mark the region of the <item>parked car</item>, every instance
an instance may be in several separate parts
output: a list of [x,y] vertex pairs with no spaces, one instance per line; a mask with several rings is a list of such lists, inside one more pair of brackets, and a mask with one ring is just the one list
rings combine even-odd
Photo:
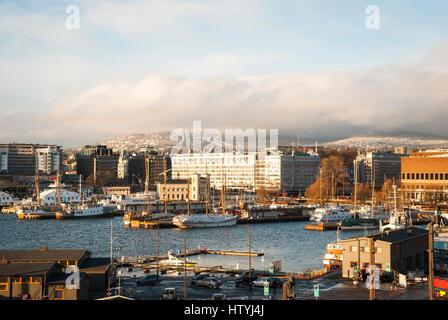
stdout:
[[213,294],[212,296],[212,300],[226,300],[226,295],[222,294]]
[[205,279],[210,277],[212,276],[208,273],[200,273],[202,274],[195,275],[190,281],[190,285],[192,286],[196,286],[197,281]]
[[269,283],[269,287],[274,287],[274,288],[283,286],[283,282],[281,279],[273,277],[263,277],[252,282],[252,285],[256,287],[264,287],[265,282],[267,282]]
[[235,286],[238,287],[246,285],[248,285],[254,281],[257,280],[258,277],[252,273],[250,279],[249,280],[249,275],[248,273],[244,273],[235,279]]
[[212,277],[208,277],[208,278],[201,279],[196,281],[194,281],[192,285],[197,287],[201,287],[218,288],[222,285],[222,281],[220,279]]
[[177,292],[175,288],[164,288],[162,294],[162,300],[177,300],[178,298],[177,296]]
[[150,274],[140,278],[136,281],[137,285],[141,286],[146,285],[152,285],[152,286],[160,283],[161,282],[161,278],[154,274]]

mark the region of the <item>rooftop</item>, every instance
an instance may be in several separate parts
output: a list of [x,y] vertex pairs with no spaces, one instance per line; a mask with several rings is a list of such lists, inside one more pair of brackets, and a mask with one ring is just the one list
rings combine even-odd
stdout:
[[427,230],[415,227],[411,227],[409,228],[401,229],[392,231],[372,234],[369,234],[365,236],[356,237],[343,240],[341,241],[348,241],[358,239],[369,238],[373,238],[374,240],[378,240],[386,242],[393,243],[399,242],[414,238],[422,237],[429,235]]
[[26,276],[36,276],[48,274],[55,264],[54,262],[50,263],[10,263],[0,264],[0,276],[17,276],[21,275]]
[[89,254],[90,252],[84,249],[76,250],[51,250],[44,249],[40,250],[0,250],[0,260],[5,259],[11,262],[28,262],[32,261],[39,262],[49,262],[63,260],[72,260],[79,261],[85,254]]

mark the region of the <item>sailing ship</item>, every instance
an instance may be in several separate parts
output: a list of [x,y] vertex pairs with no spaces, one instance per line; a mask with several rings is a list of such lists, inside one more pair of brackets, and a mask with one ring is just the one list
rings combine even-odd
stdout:
[[60,179],[59,169],[58,171],[57,178],[58,200],[58,205],[42,206],[41,203],[41,196],[39,186],[39,171],[36,158],[35,191],[36,189],[37,206],[33,206],[32,200],[30,203],[30,207],[26,208],[21,203],[18,207],[16,211],[17,218],[21,220],[24,219],[55,219],[57,214],[65,214],[61,204]]
[[405,228],[408,226],[406,219],[406,214],[404,211],[400,211],[400,213],[397,209],[397,202],[396,191],[397,187],[394,183],[392,186],[394,193],[394,209],[390,212],[390,216],[389,223],[385,225],[381,225],[380,230],[381,231],[396,230],[400,229]]
[[208,174],[206,174],[206,213],[202,213],[190,214],[190,203],[187,197],[188,210],[188,214],[178,215],[173,218],[173,224],[181,228],[196,228],[219,227],[225,227],[234,226],[237,222],[238,216],[226,213],[225,194],[225,181],[222,185],[221,195],[222,205],[222,214],[209,214],[208,205]]
[[[149,187],[149,160],[145,154],[145,171],[146,175],[145,186],[145,193],[142,195],[141,193],[140,201],[145,195],[147,209],[146,211],[138,212],[129,211],[125,213],[123,217],[124,225],[128,227],[132,226],[134,221],[139,226],[142,222],[152,222],[171,221],[176,215],[168,212],[167,208],[168,204],[167,205],[168,200],[166,199],[164,200],[165,208],[165,212],[151,212],[151,207]],[[166,186],[167,180],[166,173],[172,169],[168,169],[160,174],[164,174],[164,182]]]

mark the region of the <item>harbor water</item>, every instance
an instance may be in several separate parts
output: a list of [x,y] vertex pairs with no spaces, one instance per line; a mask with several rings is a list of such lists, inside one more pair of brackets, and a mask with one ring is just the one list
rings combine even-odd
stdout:
[[[164,255],[170,250],[176,254],[179,250],[183,252],[185,235],[187,242],[187,249],[207,248],[217,250],[249,251],[249,228],[251,231],[251,251],[256,252],[263,252],[264,256],[251,258],[252,268],[259,270],[266,269],[273,261],[282,260],[282,271],[300,272],[323,268],[322,260],[327,244],[336,240],[336,231],[315,231],[305,230],[305,226],[309,221],[295,222],[267,223],[238,225],[231,227],[195,229],[184,229],[172,228],[159,230],[159,254]],[[110,237],[112,220],[112,235],[114,240],[112,245],[114,257],[128,256],[156,256],[157,229],[132,229],[124,227],[123,218],[119,217],[99,219],[61,220],[18,220],[14,214],[0,214],[0,249],[38,249],[42,246],[52,249],[86,249],[92,252],[93,257],[110,257]],[[201,266],[218,266],[248,269],[249,258],[244,256],[199,255],[188,257],[188,261],[195,261]],[[339,238],[343,239],[364,234],[365,231],[339,232]]]

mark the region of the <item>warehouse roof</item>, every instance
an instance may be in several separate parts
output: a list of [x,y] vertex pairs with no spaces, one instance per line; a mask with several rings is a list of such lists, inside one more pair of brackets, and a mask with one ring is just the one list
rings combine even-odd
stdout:
[[54,261],[53,263],[5,263],[0,264],[0,276],[36,276],[41,275],[48,274],[55,265]]
[[90,254],[90,252],[84,249],[80,250],[47,250],[45,247],[40,250],[0,250],[0,260],[5,259],[11,262],[47,262],[63,260],[73,260],[78,261],[86,254]]
[[405,228],[397,230],[388,231],[380,233],[369,234],[365,236],[350,238],[341,241],[348,241],[357,239],[368,238],[375,238],[373,239],[386,242],[393,243],[404,241],[409,239],[423,237],[427,237],[428,233],[427,230],[415,227],[408,227],[410,228]]

